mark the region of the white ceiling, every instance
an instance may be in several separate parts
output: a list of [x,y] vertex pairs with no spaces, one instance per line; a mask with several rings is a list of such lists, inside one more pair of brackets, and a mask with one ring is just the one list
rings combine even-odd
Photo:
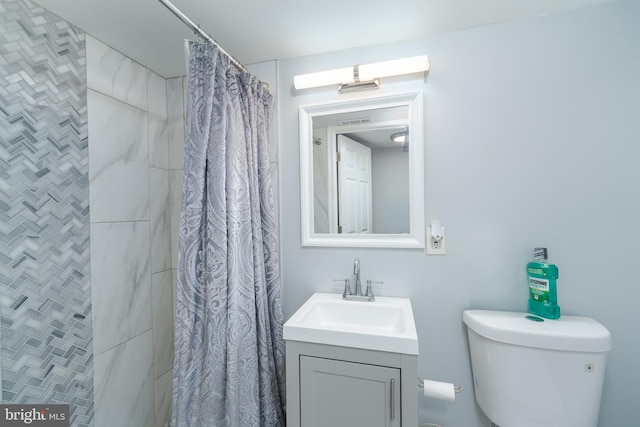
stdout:
[[[418,39],[432,34],[558,12],[614,0],[271,0],[173,0],[174,5],[210,35],[228,52],[246,65],[267,60],[290,58],[396,41]],[[185,74],[183,39],[192,37],[192,32],[157,0],[33,0],[37,3],[164,77],[174,77]]]

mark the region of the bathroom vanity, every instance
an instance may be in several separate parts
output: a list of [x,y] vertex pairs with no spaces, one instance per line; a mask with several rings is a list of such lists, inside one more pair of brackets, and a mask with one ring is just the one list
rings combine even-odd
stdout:
[[417,358],[418,344],[410,301],[405,298],[378,297],[375,302],[345,301],[337,294],[316,293],[284,324],[284,337],[286,341],[287,383],[287,427],[351,427],[356,426],[379,427],[417,426],[418,422]]

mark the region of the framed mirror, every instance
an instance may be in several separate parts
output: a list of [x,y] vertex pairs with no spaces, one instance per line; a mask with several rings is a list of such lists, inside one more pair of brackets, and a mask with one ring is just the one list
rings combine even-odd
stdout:
[[341,102],[301,106],[299,112],[302,246],[314,246],[425,248],[424,214],[424,166],[422,93],[417,92],[353,99]]

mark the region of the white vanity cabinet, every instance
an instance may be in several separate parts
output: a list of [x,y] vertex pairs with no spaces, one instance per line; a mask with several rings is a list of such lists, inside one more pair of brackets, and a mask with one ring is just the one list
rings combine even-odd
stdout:
[[345,301],[340,294],[315,293],[284,323],[283,334],[286,345],[286,377],[287,427],[416,427],[418,423],[418,381],[417,368],[418,342],[410,299],[397,297],[376,297],[375,301]]
[[397,427],[418,425],[417,390],[417,356],[404,354],[312,343],[293,341],[286,341],[287,356],[287,427]]

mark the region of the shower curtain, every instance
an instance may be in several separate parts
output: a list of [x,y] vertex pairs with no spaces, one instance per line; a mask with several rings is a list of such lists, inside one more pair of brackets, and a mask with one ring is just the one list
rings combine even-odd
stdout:
[[266,88],[252,75],[238,71],[231,65],[228,57],[208,43],[188,42],[188,82],[183,193],[179,240],[178,283],[171,427],[249,427],[285,425],[285,389],[283,325],[280,291],[276,228],[272,199],[268,144],[269,115],[272,97]]

